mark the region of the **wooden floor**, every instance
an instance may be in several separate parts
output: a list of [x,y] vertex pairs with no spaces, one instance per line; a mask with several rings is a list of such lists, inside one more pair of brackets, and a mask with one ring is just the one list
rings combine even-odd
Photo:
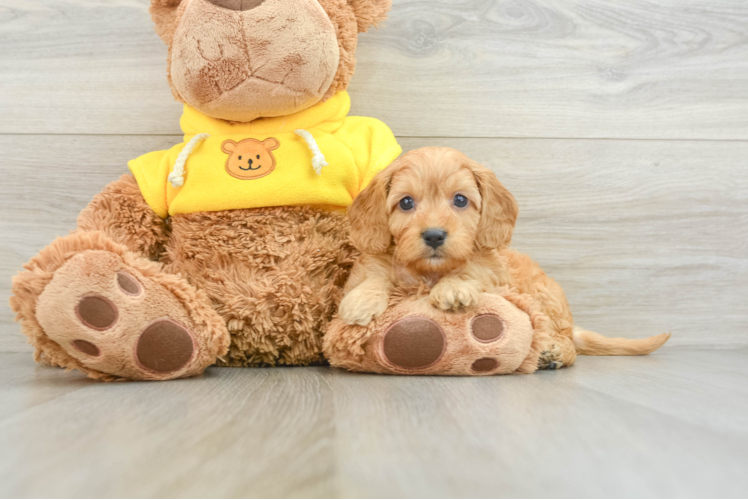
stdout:
[[513,246],[533,256],[566,289],[577,323],[609,335],[631,337],[674,332],[668,346],[649,358],[582,358],[576,367],[556,373],[485,379],[403,378],[351,375],[324,368],[272,370],[213,369],[201,379],[159,384],[94,384],[75,374],[36,366],[7,305],[11,276],[47,243],[74,228],[76,215],[103,186],[125,172],[128,159],[179,143],[179,112],[166,83],[166,49],[152,30],[145,0],[0,0],[0,496],[748,496],[748,368],[748,48],[748,3],[742,0],[396,0],[388,23],[360,38],[357,72],[350,86],[354,113],[380,118],[392,127],[405,149],[429,145],[452,145],[491,167],[519,201],[521,211]]
[[100,384],[53,368],[35,367],[23,353],[0,354],[0,401],[0,495],[7,497],[490,497],[745,497],[748,489],[748,349],[719,350],[686,347],[669,349],[647,358],[582,358],[575,368],[532,375],[485,378],[430,378],[360,375],[324,368],[249,369],[212,368],[200,379],[161,383]]

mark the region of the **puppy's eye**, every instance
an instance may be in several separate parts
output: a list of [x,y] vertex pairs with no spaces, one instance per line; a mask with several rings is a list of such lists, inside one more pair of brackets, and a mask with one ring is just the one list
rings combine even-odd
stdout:
[[242,156],[239,156],[238,159],[241,160],[242,160]]
[[456,207],[463,208],[467,206],[468,204],[468,198],[463,195],[459,194],[458,194],[454,196],[454,204]]
[[408,211],[414,208],[414,200],[410,197],[406,197],[402,199],[401,199],[399,203],[400,208],[405,211]]

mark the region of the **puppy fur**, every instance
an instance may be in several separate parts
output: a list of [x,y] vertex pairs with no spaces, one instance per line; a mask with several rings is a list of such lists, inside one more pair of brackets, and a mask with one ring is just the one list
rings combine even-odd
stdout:
[[[446,311],[458,311],[475,305],[481,293],[507,286],[532,297],[551,321],[553,338],[542,357],[541,365],[552,367],[570,366],[578,354],[646,354],[660,347],[670,336],[665,334],[640,340],[612,339],[574,327],[573,318],[563,289],[527,256],[509,248],[518,213],[516,200],[491,171],[460,152],[450,148],[428,147],[409,152],[382,171],[356,199],[350,209],[351,242],[363,253],[352,270],[339,310],[341,318],[348,324],[366,325],[385,311],[394,287],[421,284],[430,287],[429,299],[433,306]],[[440,245],[428,245],[426,235],[429,230],[441,231],[444,238]]]

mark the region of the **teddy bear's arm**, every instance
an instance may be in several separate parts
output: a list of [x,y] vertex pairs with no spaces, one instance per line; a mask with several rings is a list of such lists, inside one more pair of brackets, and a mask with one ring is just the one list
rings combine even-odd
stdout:
[[144,199],[134,177],[130,174],[125,174],[117,180],[107,185],[78,216],[78,231],[101,231],[115,242],[124,245],[130,250],[156,261],[168,237],[167,222],[156,214]]

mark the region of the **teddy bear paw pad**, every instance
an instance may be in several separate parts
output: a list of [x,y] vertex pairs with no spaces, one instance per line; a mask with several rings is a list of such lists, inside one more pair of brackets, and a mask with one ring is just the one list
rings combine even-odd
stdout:
[[489,372],[494,370],[499,366],[499,362],[494,358],[483,357],[477,360],[471,365],[472,370],[476,372]]
[[100,351],[98,347],[92,343],[84,340],[76,340],[72,342],[78,350],[87,355],[96,357],[100,355]]
[[76,315],[83,324],[90,328],[101,331],[111,328],[116,322],[118,318],[118,311],[116,306],[107,298],[100,296],[90,296],[82,298],[76,308]]
[[486,343],[493,342],[501,338],[504,332],[504,322],[498,316],[490,314],[482,314],[477,316],[472,320],[471,327],[472,334],[479,342]]
[[133,277],[127,273],[123,272],[117,272],[117,283],[121,291],[126,294],[132,296],[139,296],[143,290],[141,286],[137,280]]
[[389,327],[383,338],[383,352],[385,360],[396,367],[413,370],[426,368],[435,364],[440,360],[446,348],[446,340],[442,329],[432,320],[419,317],[410,317],[398,321]]
[[152,371],[162,373],[169,373],[183,368],[192,358],[194,347],[192,337],[184,327],[170,320],[160,320],[147,327],[138,340],[136,351],[136,356],[140,364],[145,368]]

